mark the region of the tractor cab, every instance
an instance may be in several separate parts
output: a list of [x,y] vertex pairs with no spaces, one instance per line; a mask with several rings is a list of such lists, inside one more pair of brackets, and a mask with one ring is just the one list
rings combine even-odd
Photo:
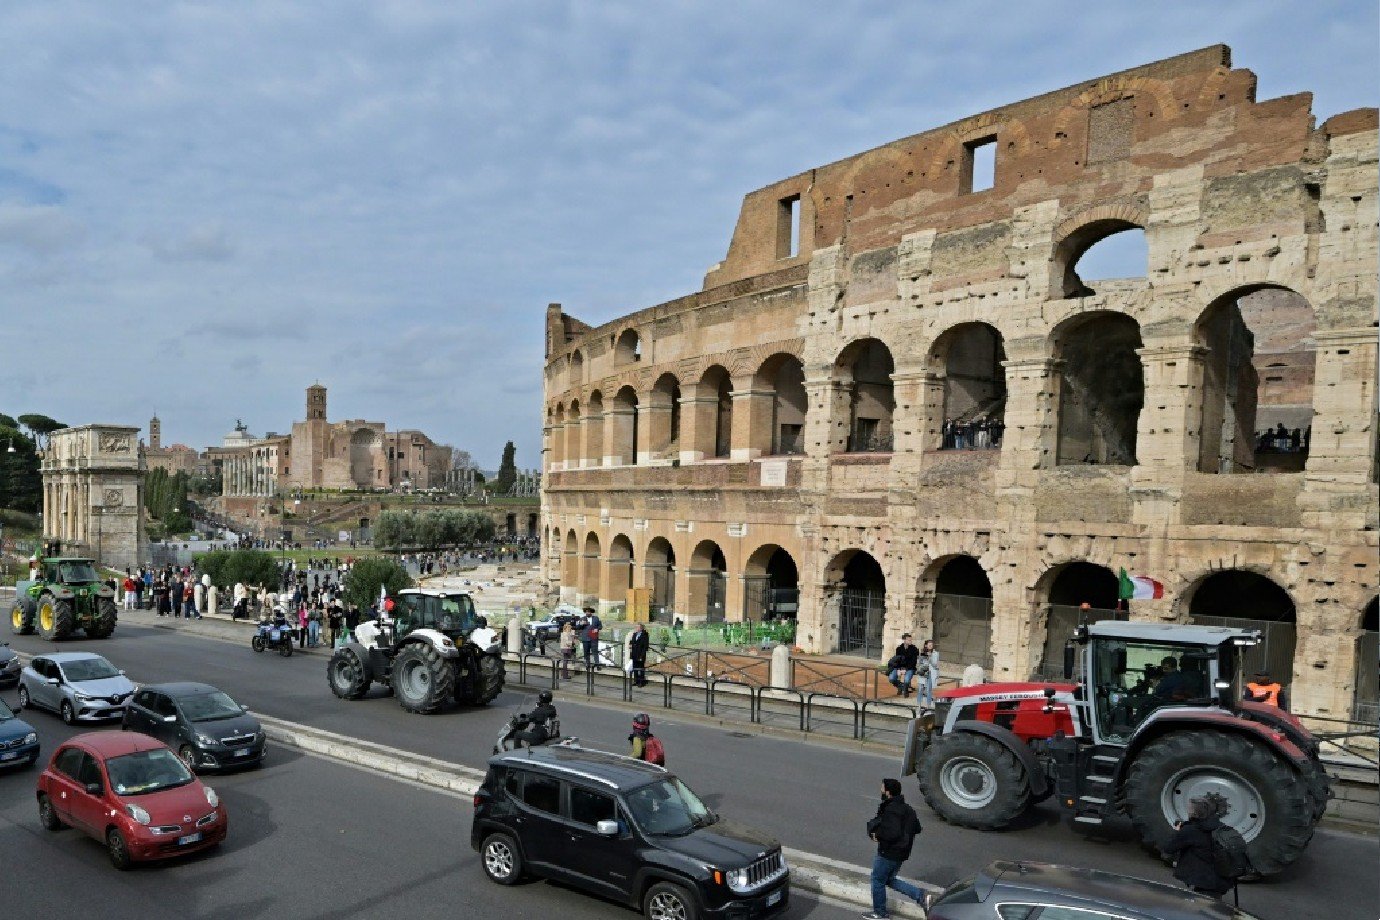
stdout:
[[1168,708],[1217,706],[1233,712],[1241,692],[1237,649],[1260,642],[1258,631],[1177,624],[1105,621],[1079,627],[1065,652],[1065,676],[1081,681],[1075,704],[1083,710],[1083,720],[1096,743],[1125,746],[1146,721]]
[[43,565],[43,580],[49,584],[74,586],[98,583],[100,579],[94,567],[93,560],[78,558],[57,558],[55,559],[45,559]]
[[472,599],[468,594],[421,589],[408,589],[399,593],[395,600],[389,645],[395,645],[418,629],[430,629],[441,633],[457,644],[462,644],[477,625],[477,615]]

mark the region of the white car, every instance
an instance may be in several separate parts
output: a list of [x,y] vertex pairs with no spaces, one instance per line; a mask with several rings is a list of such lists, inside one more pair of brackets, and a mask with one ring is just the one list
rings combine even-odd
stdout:
[[137,686],[103,657],[90,652],[61,652],[37,656],[21,671],[17,693],[20,706],[25,709],[40,708],[56,713],[69,725],[81,722],[119,719],[123,717],[125,707]]

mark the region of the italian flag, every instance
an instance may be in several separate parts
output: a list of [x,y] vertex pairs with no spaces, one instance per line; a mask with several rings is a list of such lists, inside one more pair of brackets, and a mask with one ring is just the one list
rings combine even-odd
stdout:
[[1142,576],[1130,576],[1125,569],[1121,567],[1119,575],[1119,586],[1118,595],[1120,600],[1160,599],[1164,596],[1163,584],[1154,579]]

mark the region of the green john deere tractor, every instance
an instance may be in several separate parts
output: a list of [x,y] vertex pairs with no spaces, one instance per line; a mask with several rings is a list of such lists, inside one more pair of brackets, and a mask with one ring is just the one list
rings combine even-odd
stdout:
[[62,557],[44,559],[38,578],[17,581],[11,617],[12,632],[18,635],[32,634],[36,629],[45,639],[56,640],[68,638],[78,630],[83,630],[88,638],[107,639],[114,631],[117,618],[117,609],[114,590],[102,583],[91,559]]

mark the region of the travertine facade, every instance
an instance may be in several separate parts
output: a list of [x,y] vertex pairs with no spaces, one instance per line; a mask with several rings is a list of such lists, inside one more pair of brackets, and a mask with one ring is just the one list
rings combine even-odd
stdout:
[[60,540],[64,555],[88,555],[109,566],[120,569],[141,565],[146,556],[146,536],[142,512],[145,466],[138,438],[138,426],[89,425],[52,432],[42,458],[44,541]]
[[[620,605],[630,585],[652,588],[653,602],[693,619],[797,614],[803,647],[881,657],[902,630],[936,636],[950,666],[982,661],[997,679],[1020,679],[1051,666],[1079,607],[1116,608],[1119,569],[1163,582],[1164,597],[1130,602],[1130,616],[1171,620],[1229,617],[1263,622],[1270,642],[1256,653],[1293,687],[1297,710],[1342,717],[1374,692],[1375,659],[1359,665],[1359,647],[1373,642],[1377,572],[1376,400],[1377,114],[1370,108],[1315,121],[1308,93],[1257,103],[1253,73],[1230,67],[1229,50],[1218,45],[1006,106],[784,180],[746,196],[726,258],[709,271],[702,291],[592,328],[550,306],[545,381],[544,571],[564,596]],[[1084,282],[1078,260],[1107,235],[1143,230],[1149,271],[1140,279]],[[973,174],[985,148],[996,151],[992,188]]]

